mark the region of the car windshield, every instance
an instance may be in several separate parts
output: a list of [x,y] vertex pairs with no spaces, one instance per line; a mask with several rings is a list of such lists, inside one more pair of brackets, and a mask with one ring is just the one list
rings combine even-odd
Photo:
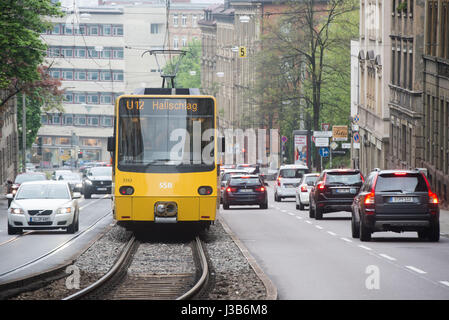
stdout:
[[428,190],[427,185],[423,177],[419,174],[403,176],[397,176],[393,174],[387,175],[379,175],[376,183],[375,192],[396,192],[400,191],[405,192],[427,192]]
[[280,177],[285,178],[302,178],[305,173],[309,170],[305,169],[296,169],[292,168],[290,169],[281,169],[279,175]]
[[328,172],[326,178],[326,184],[336,184],[353,185],[362,184],[363,180],[362,182],[361,174],[357,172]]
[[90,169],[90,173],[95,176],[112,176],[112,167],[95,167]]
[[46,185],[36,184],[26,184],[21,186],[15,199],[17,200],[26,199],[70,199],[70,195],[66,185],[64,184],[50,184]]
[[228,181],[231,176],[233,175],[240,174],[240,175],[243,174],[248,174],[245,172],[227,172],[229,173],[224,173],[222,179],[222,181]]
[[230,181],[230,186],[249,185],[259,185],[261,184],[259,178],[253,177],[248,178],[238,177],[232,177]]
[[305,182],[306,184],[311,183],[315,183],[317,181],[318,177],[319,176],[308,176],[305,178]]
[[19,184],[30,181],[37,181],[46,180],[46,177],[43,173],[42,175],[38,174],[32,174],[26,175],[28,174],[24,174],[22,175],[18,175],[15,180],[15,183]]

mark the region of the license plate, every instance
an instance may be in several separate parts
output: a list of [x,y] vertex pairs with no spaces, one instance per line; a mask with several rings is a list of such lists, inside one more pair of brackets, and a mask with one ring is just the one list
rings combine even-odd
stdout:
[[108,189],[106,188],[97,188],[98,191],[105,191]]
[[348,193],[351,191],[348,189],[335,189],[335,192],[338,193]]
[[283,186],[286,188],[293,188],[296,186],[292,184],[288,184]]
[[245,193],[252,192],[254,191],[251,189],[240,189],[239,192]]
[[30,217],[30,222],[46,222],[51,221],[51,217]]
[[391,197],[390,200],[391,203],[409,203],[414,202],[414,197]]

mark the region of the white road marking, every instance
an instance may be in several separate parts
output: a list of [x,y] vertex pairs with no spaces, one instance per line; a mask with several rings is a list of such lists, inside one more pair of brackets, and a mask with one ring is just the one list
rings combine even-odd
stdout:
[[314,226],[318,229],[322,230],[324,228],[318,225]]
[[360,248],[370,251],[373,250],[371,248],[363,245],[359,245]]
[[411,266],[407,266],[405,267],[415,272],[422,274],[426,274],[427,272],[424,271],[415,267]]
[[302,220],[303,218],[299,216],[296,216],[297,219]]
[[336,236],[337,234],[331,231],[327,231],[327,233],[333,236]]
[[306,223],[311,224],[312,224],[312,222],[307,220]]
[[345,241],[347,242],[351,242],[353,241],[349,239],[344,237],[341,237],[340,239]]
[[286,213],[292,216],[294,216],[294,214],[290,212],[288,212]]
[[281,212],[286,213],[288,211],[284,210],[281,210]]
[[388,260],[392,261],[396,261],[398,259],[389,256],[385,254],[379,254],[380,256]]
[[440,283],[444,285],[449,287],[449,281],[439,281]]

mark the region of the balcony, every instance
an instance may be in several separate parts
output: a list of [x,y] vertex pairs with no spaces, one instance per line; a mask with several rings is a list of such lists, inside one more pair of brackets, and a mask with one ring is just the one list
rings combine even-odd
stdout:
[[415,113],[421,113],[422,111],[421,100],[422,92],[418,92],[409,90],[389,83],[390,93],[390,100],[389,102],[392,107],[397,109],[403,112],[407,112],[412,116],[419,116]]

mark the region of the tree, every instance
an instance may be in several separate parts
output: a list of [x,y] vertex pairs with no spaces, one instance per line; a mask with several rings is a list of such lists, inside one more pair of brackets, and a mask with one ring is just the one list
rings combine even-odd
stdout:
[[164,70],[164,74],[174,74],[177,65],[179,62],[178,68],[175,79],[175,87],[184,88],[200,88],[201,86],[201,41],[194,39],[188,45],[186,50],[187,52],[184,57],[179,56],[174,58],[165,65]]
[[0,6],[0,89],[5,89],[8,93],[0,102],[0,108],[10,99],[18,93],[24,90],[35,88],[38,84],[42,83],[41,73],[38,68],[43,62],[46,53],[47,47],[40,39],[40,34],[49,29],[53,29],[51,23],[44,20],[44,16],[63,16],[59,3],[54,4],[49,0],[1,0]]
[[[277,113],[282,134],[291,134],[291,130],[298,128],[297,122],[300,117],[305,123],[306,129],[317,131],[321,130],[320,125],[324,118],[331,119],[338,117],[346,122],[349,115],[349,59],[350,55],[349,40],[358,34],[357,23],[354,18],[358,8],[358,0],[304,0],[290,2],[275,23],[267,24],[267,29],[262,45],[264,50],[274,52],[266,59],[262,59],[261,77],[257,78],[259,82],[267,82],[260,86],[256,86],[260,97],[264,89],[273,91],[269,100],[274,100],[275,105],[271,110]],[[318,149],[314,153],[314,167],[320,168]],[[268,106],[262,101],[261,106]],[[264,72],[270,70],[269,76]],[[278,71],[270,71],[276,67]],[[286,100],[291,103],[285,105]]]

